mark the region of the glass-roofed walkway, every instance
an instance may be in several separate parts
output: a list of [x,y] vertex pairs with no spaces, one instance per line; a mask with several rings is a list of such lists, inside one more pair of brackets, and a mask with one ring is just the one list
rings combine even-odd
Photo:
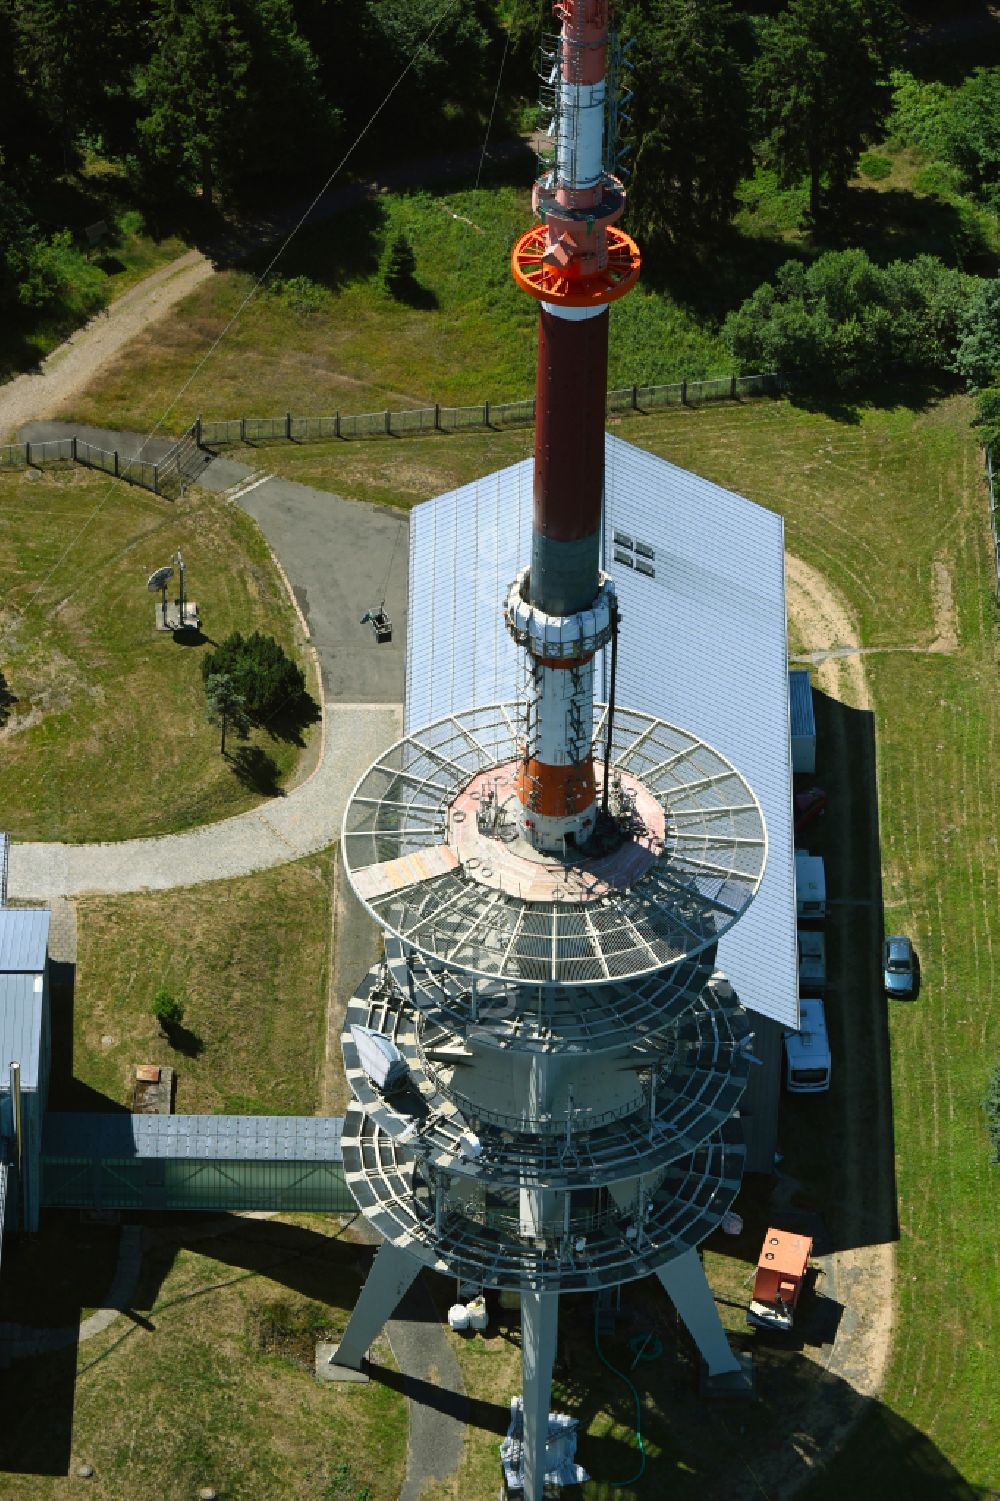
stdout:
[[355,1213],[357,1209],[345,1183],[341,1158],[342,1119],[326,1117],[274,1117],[49,1113],[45,1119],[42,1149],[42,1205],[46,1208],[116,1209],[138,1211],[263,1211]]

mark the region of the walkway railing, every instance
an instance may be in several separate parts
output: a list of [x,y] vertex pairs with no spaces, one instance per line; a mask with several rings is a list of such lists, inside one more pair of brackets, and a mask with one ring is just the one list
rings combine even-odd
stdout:
[[[358,414],[251,416],[219,420],[196,419],[162,458],[154,462],[97,447],[78,436],[0,446],[0,471],[72,461],[101,471],[169,498],[177,498],[203,467],[203,452],[231,445],[401,437],[436,431],[497,430],[534,423],[536,402],[531,398],[518,401],[457,406],[434,406]],[[785,387],[781,375],[771,373],[654,385],[632,385],[607,391],[607,414],[650,411],[668,407],[782,394]]]
[[77,436],[5,445],[0,446],[0,470],[43,466],[64,462],[77,463],[106,473],[169,498],[176,498],[192,475],[185,467],[198,452],[195,436],[196,424],[192,424],[168,452],[156,462],[126,455],[117,450],[105,450]]
[[[401,437],[423,433],[506,428],[533,424],[535,417],[535,400],[531,399],[498,403],[486,401],[472,405],[393,409],[361,414],[335,413],[323,416],[250,416],[221,420],[198,419],[194,427],[204,448],[286,441],[353,440],[388,436]],[[607,414],[649,411],[666,407],[780,394],[785,384],[776,372],[761,375],[737,376],[655,385],[633,385],[608,390]]]
[[985,451],[991,531],[997,592],[1000,599],[1000,534],[998,530],[997,500],[994,476],[994,468],[992,452],[988,447]]

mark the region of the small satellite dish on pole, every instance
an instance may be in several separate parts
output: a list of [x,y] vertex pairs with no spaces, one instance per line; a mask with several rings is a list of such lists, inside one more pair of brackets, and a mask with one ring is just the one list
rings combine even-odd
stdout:
[[175,569],[170,565],[166,565],[154,571],[148,578],[147,585],[148,592],[152,593],[161,592],[161,599],[159,613],[158,628],[162,630],[167,629],[167,588]]
[[159,591],[165,592],[167,586],[173,575],[174,570],[170,564],[158,569],[150,575],[147,584],[148,591],[152,593]]

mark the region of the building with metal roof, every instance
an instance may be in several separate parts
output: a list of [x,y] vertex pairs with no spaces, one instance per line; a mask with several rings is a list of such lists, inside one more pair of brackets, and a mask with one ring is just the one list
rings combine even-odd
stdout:
[[15,1087],[12,1064],[20,1065],[21,1171],[19,1183],[15,1171],[8,1199],[9,1226],[20,1225],[29,1230],[37,1229],[40,1204],[40,1154],[43,1120],[47,1103],[51,1049],[47,983],[44,968],[42,973],[0,973],[0,1137],[13,1160],[17,1162]]
[[[748,1127],[748,1168],[770,1171],[775,1147],[782,1029],[798,1026],[798,1009],[783,520],[775,512],[607,434],[602,566],[615,578],[621,614],[617,702],[677,725],[704,738],[731,760],[757,794],[767,831],[767,863],[757,897],[741,921],[718,941],[718,962],[756,1022],[755,1051],[765,1067],[753,1069],[743,1111]],[[497,607],[531,544],[533,464],[529,459],[416,506],[411,513],[405,730],[477,705],[514,699],[520,690],[519,655]],[[596,673],[606,696],[611,653],[604,651]]]
[[47,950],[51,913],[45,909],[15,909],[0,906],[0,974],[10,973],[43,974],[46,968]]

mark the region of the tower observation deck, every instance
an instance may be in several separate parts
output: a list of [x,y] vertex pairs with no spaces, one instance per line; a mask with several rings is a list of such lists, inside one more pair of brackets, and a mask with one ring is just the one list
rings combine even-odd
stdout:
[[[744,913],[761,882],[768,844],[754,791],[731,763],[694,733],[613,702],[619,623],[614,582],[600,567],[609,307],[639,276],[639,249],[619,229],[625,190],[604,168],[608,24],[605,0],[561,0],[554,62],[555,158],[534,187],[538,223],[513,248],[514,280],[540,303],[532,555],[497,604],[524,659],[524,690],[515,702],[485,704],[420,727],[386,750],[360,780],[346,810],[341,848],[353,891],[385,932],[385,959],[365,977],[348,1006],[342,1049],[353,1096],[341,1139],[346,1180],[361,1210],[385,1239],[333,1362],[355,1367],[422,1265],[488,1288],[516,1289],[521,1296],[524,1392],[521,1476],[525,1501],[541,1501],[559,1293],[588,1291],[655,1274],[673,1299],[712,1377],[737,1371],[696,1251],[722,1219],[740,1186],[745,1148],[737,1113],[749,1068],[747,1015],[715,960],[718,940]],[[594,702],[594,655],[607,646],[613,660],[608,704]]]

